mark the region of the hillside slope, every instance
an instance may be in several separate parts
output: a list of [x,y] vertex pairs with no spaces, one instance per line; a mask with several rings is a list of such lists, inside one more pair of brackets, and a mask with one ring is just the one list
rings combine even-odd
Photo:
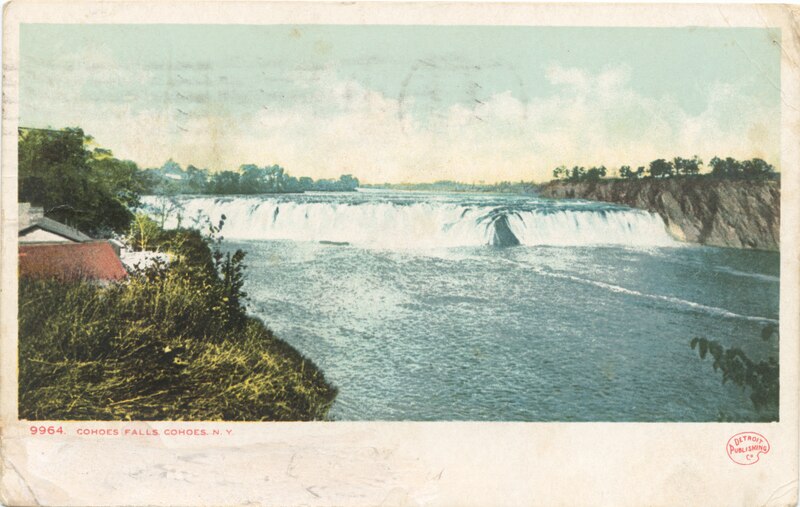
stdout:
[[541,186],[540,196],[552,198],[576,198],[616,203],[647,210],[656,213],[662,217],[670,233],[678,240],[715,246],[779,251],[780,186],[778,181],[721,180],[702,178],[670,178],[672,179],[613,180],[572,183],[555,180]]

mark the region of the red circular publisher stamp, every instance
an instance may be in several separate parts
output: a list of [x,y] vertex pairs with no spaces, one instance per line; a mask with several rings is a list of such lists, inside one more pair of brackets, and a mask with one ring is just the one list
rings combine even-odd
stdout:
[[736,463],[742,465],[751,465],[758,462],[760,454],[765,454],[769,452],[771,447],[767,439],[759,433],[753,432],[743,432],[732,436],[727,442],[726,449],[729,458]]

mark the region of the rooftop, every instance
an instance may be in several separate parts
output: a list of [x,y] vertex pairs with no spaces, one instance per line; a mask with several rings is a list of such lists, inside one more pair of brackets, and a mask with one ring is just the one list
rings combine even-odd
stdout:
[[115,253],[110,243],[106,241],[93,241],[80,243],[53,243],[19,244],[19,274],[20,278],[48,279],[52,278],[71,281],[78,280],[88,280],[117,281],[125,278],[127,273],[120,260]]
[[33,230],[38,228],[65,238],[75,242],[82,242],[91,241],[92,238],[76,229],[46,217],[41,217],[32,222],[26,227],[18,231],[20,237]]

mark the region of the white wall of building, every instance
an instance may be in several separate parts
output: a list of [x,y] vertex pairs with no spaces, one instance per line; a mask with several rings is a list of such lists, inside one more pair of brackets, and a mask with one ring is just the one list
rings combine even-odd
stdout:
[[57,242],[72,242],[72,241],[59,235],[41,229],[35,228],[25,234],[19,236],[19,243]]

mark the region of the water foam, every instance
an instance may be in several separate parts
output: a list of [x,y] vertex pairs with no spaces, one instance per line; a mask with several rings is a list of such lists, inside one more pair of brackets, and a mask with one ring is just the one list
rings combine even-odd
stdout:
[[[180,199],[182,220],[185,226],[193,217],[206,216],[215,223],[224,215],[227,221],[222,234],[227,238],[249,240],[284,240],[347,243],[361,246],[392,249],[416,249],[488,245],[505,246],[519,244],[527,246],[543,245],[564,246],[599,245],[644,246],[676,246],[659,217],[645,211],[630,209],[594,209],[585,205],[559,209],[531,206],[520,208],[465,204],[456,202],[422,201],[402,203],[382,201],[352,202],[290,200],[266,197],[193,197]],[[172,212],[167,219],[166,226],[177,226],[178,213]],[[157,197],[147,197],[143,200],[154,210],[159,204]]]
[[724,266],[718,266],[714,268],[716,271],[728,274],[735,276],[749,278],[767,282],[780,282],[780,278],[776,276],[759,273],[751,272],[746,272],[737,270]]

